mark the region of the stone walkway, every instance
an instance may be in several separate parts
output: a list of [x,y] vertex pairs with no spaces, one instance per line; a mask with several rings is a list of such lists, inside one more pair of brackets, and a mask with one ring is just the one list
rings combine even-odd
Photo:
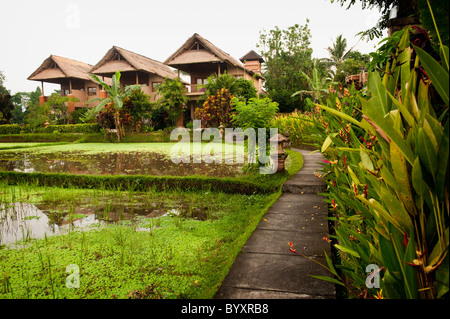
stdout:
[[325,184],[314,175],[314,171],[321,168],[320,162],[323,157],[319,152],[309,155],[310,151],[296,150],[304,156],[304,166],[300,171],[283,185],[283,193],[267,212],[242,249],[214,298],[219,299],[334,299],[336,295],[334,284],[307,276],[314,275],[331,276],[328,271],[316,263],[306,258],[290,252],[288,243],[292,242],[296,251],[326,265],[324,250],[331,257],[331,248],[329,243],[322,238],[328,233],[327,208],[327,203],[323,201],[324,197],[316,194],[325,190]]

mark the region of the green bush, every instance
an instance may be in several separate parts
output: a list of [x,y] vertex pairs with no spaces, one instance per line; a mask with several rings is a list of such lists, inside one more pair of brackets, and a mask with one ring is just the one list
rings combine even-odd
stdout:
[[21,130],[21,127],[17,124],[7,124],[5,125],[0,125],[0,134],[20,134]]

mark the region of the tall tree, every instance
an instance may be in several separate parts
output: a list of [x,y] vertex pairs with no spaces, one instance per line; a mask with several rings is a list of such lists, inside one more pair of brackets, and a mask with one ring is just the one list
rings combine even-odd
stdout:
[[263,74],[265,78],[265,89],[271,99],[279,104],[280,112],[290,112],[296,109],[302,109],[306,105],[296,97],[291,96],[299,90],[307,89],[307,83],[303,76],[303,72],[307,72],[312,66],[310,40],[311,36],[307,20],[306,24],[303,26],[297,24],[284,30],[276,27],[268,32],[260,32],[260,38],[258,46],[265,61],[264,66]]
[[0,71],[0,124],[9,124],[11,120],[12,116],[12,112],[14,108],[14,105],[12,101],[12,98],[9,91],[4,86],[5,77],[2,71]]
[[330,55],[330,59],[329,59],[332,65],[336,67],[336,69],[339,69],[347,57],[351,50],[347,50],[347,39],[342,37],[344,36],[342,34],[336,37],[336,39],[332,46],[333,47],[328,47],[327,50],[328,51]]

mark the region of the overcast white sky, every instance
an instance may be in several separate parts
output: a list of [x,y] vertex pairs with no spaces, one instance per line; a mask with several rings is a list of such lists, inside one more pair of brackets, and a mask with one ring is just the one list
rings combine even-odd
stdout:
[[[329,57],[326,50],[340,33],[347,39],[348,45],[363,53],[372,52],[378,45],[379,39],[372,42],[358,41],[357,33],[374,26],[380,15],[377,10],[362,10],[359,2],[348,10],[329,0],[172,0],[165,1],[121,0],[99,1],[95,0],[10,0],[1,2],[0,11],[0,69],[6,77],[5,85],[13,94],[19,91],[33,91],[40,83],[26,79],[48,57],[53,54],[95,65],[113,45],[119,46],[162,62],[184,43],[193,33],[198,33],[223,50],[238,59],[252,49],[256,50],[260,30],[268,31],[276,26],[283,29],[296,24],[305,25],[307,17],[310,21],[311,39],[314,57]],[[57,86],[45,84],[46,95]]]

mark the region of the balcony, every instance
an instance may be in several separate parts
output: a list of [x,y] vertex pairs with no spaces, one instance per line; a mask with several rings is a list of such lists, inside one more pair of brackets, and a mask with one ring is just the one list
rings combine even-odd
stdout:
[[204,95],[206,91],[204,85],[196,84],[188,84],[190,85],[185,85],[186,95],[187,96],[193,99],[195,99],[199,97]]

